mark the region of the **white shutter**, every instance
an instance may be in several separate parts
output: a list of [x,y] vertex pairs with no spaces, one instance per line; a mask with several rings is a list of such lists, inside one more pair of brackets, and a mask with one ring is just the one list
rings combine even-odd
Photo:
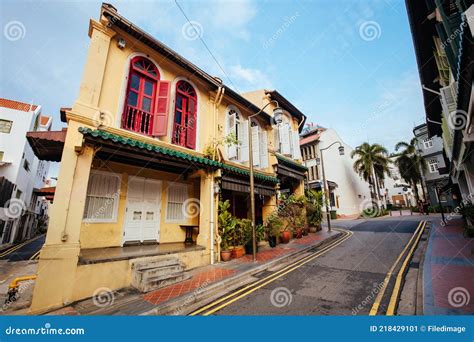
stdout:
[[[237,118],[236,117],[236,113],[231,113],[233,114],[228,115],[228,132],[229,134],[233,133],[235,137],[237,135],[236,128],[236,122]],[[228,159],[233,159],[237,158],[237,145],[233,144],[232,144],[228,146]]]
[[170,183],[168,188],[167,205],[167,214],[166,218],[170,221],[180,221],[184,220],[183,211],[183,206],[184,202],[188,199],[188,186],[185,184],[174,183]]
[[285,155],[291,155],[290,136],[290,128],[288,124],[284,123],[279,126],[280,153],[281,153]]
[[84,220],[96,222],[109,222],[115,220],[119,195],[120,185],[120,176],[114,174],[97,171],[92,171],[89,178],[88,187],[85,206],[83,216]]
[[440,88],[441,98],[442,107],[446,114],[448,114],[453,111],[456,110],[456,84],[454,81],[453,83],[446,87]]
[[260,164],[260,156],[259,149],[260,151],[259,144],[259,127],[257,126],[253,126],[251,127],[252,141],[253,164],[255,166],[259,166]]
[[238,129],[239,127],[239,135],[240,153],[239,160],[243,162],[245,162],[249,160],[249,156],[248,135],[248,121],[246,120],[242,120],[239,124]]
[[292,148],[293,149],[292,153],[293,159],[297,160],[301,159],[301,153],[299,141],[299,132],[297,131],[293,131],[292,134],[293,141]]
[[260,133],[260,167],[263,168],[267,168],[268,166],[268,146],[267,131],[263,130]]

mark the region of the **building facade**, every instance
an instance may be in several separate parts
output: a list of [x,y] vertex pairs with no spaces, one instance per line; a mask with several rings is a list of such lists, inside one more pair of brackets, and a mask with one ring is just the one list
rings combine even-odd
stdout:
[[450,189],[446,189],[444,192],[439,191],[449,183],[449,175],[447,171],[447,159],[444,153],[443,139],[437,135],[429,137],[428,129],[426,124],[416,126],[413,130],[414,136],[417,138],[418,152],[426,161],[426,170],[422,173],[424,186],[425,186],[424,192],[426,196],[426,199],[430,205],[435,206],[440,203],[444,206],[448,206],[453,207],[452,195]]
[[327,184],[328,184],[330,210],[336,210],[338,216],[342,217],[359,215],[370,203],[369,184],[362,179],[353,169],[354,160],[351,156],[352,149],[349,145],[345,144],[336,131],[332,129],[328,129],[318,126],[309,126],[301,135],[300,139],[301,151],[303,161],[308,169],[307,176],[307,188],[321,191],[323,187],[323,180],[321,166],[321,148],[325,149],[333,143],[341,142],[345,150],[344,155],[340,155],[337,144],[328,149],[323,151],[324,164]]
[[0,246],[20,242],[33,236],[36,229],[45,215],[45,201],[34,191],[43,187],[48,173],[49,162],[39,160],[34,154],[25,137],[28,131],[45,132],[51,130],[52,118],[41,114],[41,106],[25,103],[4,98],[0,98]]
[[411,28],[424,99],[427,126],[429,137],[439,136],[443,139],[444,149],[448,160],[446,171],[450,177],[450,184],[441,189],[444,195],[450,190],[455,201],[459,202],[462,198],[471,200],[474,189],[474,157],[472,141],[474,140],[473,117],[474,108],[473,99],[474,43],[473,37],[474,29],[474,6],[472,0],[453,0],[443,1],[431,0],[423,1],[405,0]]
[[[91,296],[99,288],[107,287],[112,290],[137,285],[138,265],[157,263],[162,256],[178,258],[186,270],[218,261],[219,249],[217,223],[218,199],[230,199],[233,215],[249,218],[249,153],[253,156],[257,221],[263,221],[276,207],[280,165],[274,130],[279,125],[272,116],[276,93],[261,91],[254,102],[234,91],[128,21],[112,5],[102,4],[99,22],[91,19],[89,28],[90,46],[78,97],[72,107],[61,109],[61,117],[67,124],[67,130],[31,137],[30,141],[37,155],[44,159],[62,161],[45,244],[40,254],[38,275],[31,308],[32,312],[40,312]],[[277,99],[289,123],[286,133],[298,128],[302,119],[290,104]],[[305,167],[291,159],[294,168],[304,173]],[[303,193],[302,179],[291,191]],[[268,104],[267,108],[257,116],[250,118]],[[253,149],[249,148],[251,136]]]

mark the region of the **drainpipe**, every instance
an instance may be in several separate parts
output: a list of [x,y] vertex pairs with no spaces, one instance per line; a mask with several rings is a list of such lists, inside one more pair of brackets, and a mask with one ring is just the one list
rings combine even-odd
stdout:
[[[210,247],[210,251],[211,265],[215,263],[215,255],[214,257],[215,251],[215,224],[214,220],[215,216],[215,205],[214,200],[215,202],[214,183],[214,176],[215,175],[211,174],[210,189]],[[224,93],[224,88],[221,86],[219,86],[216,96],[214,104],[214,118],[213,133],[213,137],[217,136],[216,135],[217,127],[217,121],[218,107],[222,100]]]

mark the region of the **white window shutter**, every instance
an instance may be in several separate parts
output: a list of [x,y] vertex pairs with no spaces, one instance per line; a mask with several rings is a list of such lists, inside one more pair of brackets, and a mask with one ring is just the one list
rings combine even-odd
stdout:
[[260,133],[260,167],[263,168],[267,168],[268,166],[268,146],[267,131],[263,130]]
[[[233,113],[229,115],[228,116],[228,133],[236,135],[236,115],[237,114]],[[230,144],[232,145],[228,145],[228,150],[227,148],[228,154],[228,159],[233,159],[237,158],[237,146],[234,144]]]
[[280,149],[280,153],[281,153],[285,155],[291,155],[290,136],[290,129],[289,125],[286,123],[279,126]]
[[105,222],[116,219],[117,201],[119,197],[120,185],[120,179],[118,175],[102,173],[92,171],[90,175],[89,180],[85,206],[83,215],[83,219],[100,222],[101,220]]
[[240,161],[245,162],[249,160],[249,155],[248,134],[248,121],[246,120],[242,120],[239,124],[238,129],[239,127],[239,136],[240,154],[240,158],[239,156]]
[[259,144],[259,127],[257,126],[253,126],[251,127],[252,141],[253,164],[255,166],[259,166],[260,164],[260,156],[259,149],[260,151]]
[[292,134],[293,142],[292,146],[293,152],[292,150],[293,159],[297,160],[301,159],[301,153],[299,141],[299,132],[297,131],[293,131]]

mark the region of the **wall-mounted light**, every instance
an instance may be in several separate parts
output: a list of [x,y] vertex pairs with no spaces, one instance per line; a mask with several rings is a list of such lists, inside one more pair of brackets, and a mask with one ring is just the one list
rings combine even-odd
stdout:
[[119,38],[117,44],[117,45],[120,49],[124,49],[126,47],[126,43],[125,39],[121,38]]
[[216,183],[218,182],[214,183],[214,187],[213,191],[214,189],[214,194],[219,194],[220,192],[220,187],[218,183]]
[[339,153],[341,156],[344,155],[345,151],[344,146],[343,147],[342,145],[338,147]]

